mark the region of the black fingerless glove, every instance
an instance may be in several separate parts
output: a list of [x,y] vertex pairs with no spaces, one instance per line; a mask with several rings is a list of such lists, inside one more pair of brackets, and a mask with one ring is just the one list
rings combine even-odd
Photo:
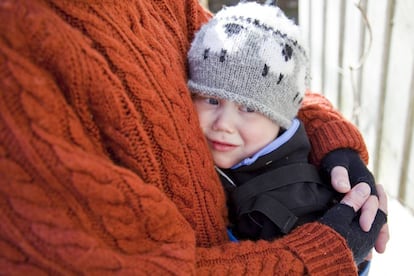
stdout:
[[325,213],[325,215],[318,221],[330,227],[340,234],[346,241],[353,254],[356,265],[360,264],[374,246],[376,240],[382,227],[387,222],[387,217],[385,213],[379,209],[378,210],[374,221],[369,232],[363,231],[359,223],[359,216],[351,206],[339,203]]
[[332,169],[336,166],[341,166],[347,169],[350,181],[351,187],[353,187],[357,184],[361,182],[365,182],[370,186],[371,190],[371,195],[377,195],[375,184],[375,180],[372,174],[361,159],[357,152],[351,149],[337,149],[327,154],[323,159],[321,163],[321,175],[326,179],[330,179],[330,174]]

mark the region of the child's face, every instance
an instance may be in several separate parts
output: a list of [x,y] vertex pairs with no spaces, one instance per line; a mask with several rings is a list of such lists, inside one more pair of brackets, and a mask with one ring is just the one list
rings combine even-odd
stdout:
[[280,127],[263,115],[233,102],[217,98],[194,95],[193,100],[198,114],[201,127],[213,156],[215,164],[221,168],[230,168],[244,159],[253,155],[277,137]]

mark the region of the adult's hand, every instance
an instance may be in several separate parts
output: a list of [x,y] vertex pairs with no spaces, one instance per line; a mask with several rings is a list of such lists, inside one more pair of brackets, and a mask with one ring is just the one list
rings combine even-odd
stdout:
[[[370,194],[373,195],[377,195],[374,177],[365,164],[357,152],[351,149],[344,148],[335,150],[327,154],[323,159],[321,163],[322,174],[328,174],[332,178],[332,174],[338,174],[333,169],[338,170],[338,167],[342,167],[342,175],[339,171],[339,175],[344,177],[337,179],[338,181],[339,188],[347,190],[345,192],[349,191],[349,186],[353,187],[358,184],[362,182],[366,183],[371,187]],[[347,175],[343,174],[345,168]]]
[[375,179],[356,151],[350,149],[344,148],[335,150],[327,154],[321,162],[321,172],[329,178],[330,178],[333,188],[341,193],[345,193],[349,192],[351,188],[360,183],[364,183],[368,184],[370,188],[369,192],[372,196],[368,197],[362,206],[361,211],[360,223],[363,230],[369,231],[376,214],[379,206],[375,182]]
[[[359,220],[361,227],[364,231],[369,231],[374,220],[377,212],[378,208],[382,210],[386,213],[388,212],[387,197],[385,191],[381,185],[376,185],[376,190],[378,196],[370,195],[364,200],[366,201],[360,202],[366,197],[357,197],[353,196],[349,197],[345,196],[343,200],[349,205],[357,204],[355,206],[361,209],[361,215]],[[349,179],[347,170],[343,167],[338,166],[333,168],[331,172],[331,177],[332,185],[338,192],[345,193],[350,193],[351,189],[351,185]],[[382,228],[377,239],[375,244],[375,248],[378,253],[382,253],[386,250],[386,245],[390,237],[389,232],[388,224],[385,224]],[[370,191],[367,193],[370,194]]]
[[370,188],[372,185],[365,182],[362,182],[351,185],[349,176],[348,171],[345,167],[339,166],[335,166],[331,171],[331,183],[334,189],[339,192],[345,194],[350,192],[352,186],[363,183],[367,184],[369,186],[368,195],[369,195],[360,207],[361,211],[360,222],[361,228],[365,231],[369,231],[374,220],[376,214],[379,207],[379,200],[377,195],[373,195]]
[[[361,227],[364,231],[369,231],[374,220],[379,206],[379,195],[375,181],[373,176],[359,156],[357,152],[351,149],[339,149],[329,153],[322,161],[321,165],[322,173],[329,175],[333,188],[337,191],[344,194],[350,192],[351,188],[361,183],[365,183],[369,185],[370,189],[369,194],[370,194],[362,204],[361,209],[361,214],[359,220]],[[385,251],[386,245],[389,239],[389,234],[388,225],[385,224],[375,245],[377,252],[382,253]],[[382,189],[383,202],[387,203],[386,195]]]
[[380,208],[377,212],[372,225],[369,231],[364,231],[357,220],[358,216],[358,210],[362,208],[370,195],[370,187],[365,183],[361,183],[357,185],[349,192],[345,196],[339,203],[326,212],[326,214],[318,221],[330,227],[343,236],[353,253],[355,260],[357,264],[361,263],[368,255],[383,231],[383,226],[386,222],[387,201],[383,189],[379,186],[380,193],[379,202]]

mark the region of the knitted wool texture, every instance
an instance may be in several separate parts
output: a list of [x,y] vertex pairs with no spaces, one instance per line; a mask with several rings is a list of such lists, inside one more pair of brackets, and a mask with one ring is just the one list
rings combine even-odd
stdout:
[[188,55],[190,76],[188,84],[191,92],[227,99],[258,111],[272,120],[278,125],[287,129],[296,115],[303,98],[305,91],[309,86],[308,60],[298,26],[293,21],[289,20],[277,6],[262,5],[254,2],[245,2],[234,6],[224,8],[213,17],[196,35]]
[[[229,243],[226,233],[225,198],[193,109],[187,86],[186,55],[195,31],[209,18],[196,0],[164,1],[119,0],[115,1],[90,1],[2,0],[0,6],[0,272],[6,275],[104,275],[117,273],[122,275],[165,274],[198,275],[300,275],[304,273],[322,275],[353,275],[356,270],[345,241],[328,227],[317,223],[307,224],[278,241]],[[306,125],[313,148],[312,159],[315,164],[328,152],[339,147],[354,148],[366,157],[366,149],[356,129],[348,123],[318,94],[307,94],[299,115]]]

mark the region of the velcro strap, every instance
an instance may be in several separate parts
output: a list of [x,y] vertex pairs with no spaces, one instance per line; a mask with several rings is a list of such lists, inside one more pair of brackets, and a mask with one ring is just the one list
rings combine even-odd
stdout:
[[258,195],[268,191],[274,190],[294,183],[305,182],[312,182],[322,184],[322,182],[314,165],[303,163],[299,164],[294,164],[285,166],[265,173],[253,178],[237,188],[232,192],[231,197],[236,207],[237,206],[243,206],[247,202]]
[[313,165],[304,163],[285,166],[260,175],[250,180],[237,188],[231,193],[231,197],[236,208],[236,212],[238,216],[248,215],[253,212],[260,212],[280,228],[283,233],[288,233],[296,223],[298,217],[284,205],[274,198],[267,195],[266,192],[278,189],[295,183],[312,182],[317,183],[322,185],[322,182],[316,169]]
[[246,208],[245,210],[241,209],[240,215],[247,215],[253,212],[259,212],[266,216],[270,220],[277,226],[279,227],[281,232],[285,234],[289,232],[294,226],[298,219],[293,213],[282,204],[278,201],[266,195],[261,195],[259,199],[257,200],[252,208]]

